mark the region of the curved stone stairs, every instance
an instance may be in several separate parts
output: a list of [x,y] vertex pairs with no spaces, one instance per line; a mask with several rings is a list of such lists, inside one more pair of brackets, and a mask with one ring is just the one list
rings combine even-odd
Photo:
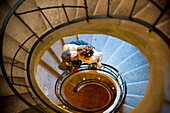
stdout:
[[[54,79],[56,80],[62,72],[62,71],[57,68],[61,60],[60,56],[61,52],[61,48],[64,43],[68,43],[72,40],[82,39],[90,43],[95,46],[98,51],[104,52],[104,56],[102,62],[109,64],[117,68],[125,79],[127,83],[127,95],[125,101],[123,105],[119,111],[125,113],[134,108],[140,101],[144,96],[148,81],[148,67],[149,65],[139,50],[133,46],[123,41],[113,37],[99,34],[89,34],[83,35],[79,34],[78,36],[72,36],[66,37],[62,40],[60,40],[51,46],[48,51],[46,51],[40,62],[40,65],[38,66],[37,77],[44,92],[50,99],[57,103],[58,102],[51,92],[52,89],[48,87],[54,85]],[[10,64],[14,55],[18,48],[28,37],[33,36],[33,38],[24,44],[24,49],[22,49],[16,57],[16,65],[13,70],[14,79],[15,83],[26,85],[28,80],[25,80],[26,73],[20,68],[25,68],[25,65],[28,55],[26,51],[30,51],[31,48],[35,41],[45,32],[51,28],[51,26],[57,26],[63,23],[67,22],[67,18],[65,17],[63,9],[54,9],[52,10],[44,11],[44,13],[47,17],[51,24],[49,24],[40,12],[31,13],[24,15],[18,16],[13,15],[9,22],[4,35],[3,48],[3,54],[5,63],[6,71],[10,79],[11,64]],[[132,17],[142,20],[151,24],[153,24],[158,17],[160,13],[159,9],[165,7],[166,0],[161,1],[157,0],[153,1],[159,6],[156,6],[151,2],[147,0],[137,1]],[[11,113],[16,112],[22,112],[24,109],[29,111],[27,106],[20,101],[14,94],[10,89],[3,78],[1,72],[0,80],[1,86],[0,90],[1,102],[1,112],[7,112]],[[61,6],[62,4],[67,5],[84,5],[84,2],[80,0],[79,1],[75,0],[65,0],[59,1],[53,0],[47,1],[49,0],[26,0],[16,12],[19,13],[30,10],[35,9],[39,6],[40,8],[57,5]],[[130,0],[111,0],[110,3],[110,14],[118,15],[129,16],[133,5],[134,1]],[[87,0],[87,3],[89,16],[106,14],[107,10],[107,2],[103,2],[103,0]],[[0,1],[0,26],[2,26],[4,20],[7,14],[17,1],[18,0],[7,0],[3,1]],[[155,26],[168,36],[170,36],[169,27],[170,20],[169,15],[169,9],[158,22]],[[67,13],[70,20],[85,17],[85,13],[84,9],[79,9],[67,8]],[[37,104],[32,101],[25,87],[21,87],[17,86],[14,86],[21,95],[35,105]],[[43,79],[39,76],[43,73],[46,79],[50,81],[47,83],[42,83]],[[29,30],[20,19],[20,17],[29,25]],[[17,66],[22,67],[18,68]]]
[[[98,51],[102,51],[104,53],[103,57],[102,62],[110,65],[118,69],[122,75],[124,77],[127,84],[127,95],[125,99],[125,101],[120,111],[120,112],[125,113],[129,111],[135,107],[141,100],[144,96],[147,87],[148,79],[148,69],[149,65],[142,53],[135,47],[132,45],[126,42],[121,40],[114,37],[109,36],[100,34],[80,34],[82,35],[77,35],[65,37],[63,39],[65,44],[73,40],[82,40],[87,41],[95,47]],[[58,102],[54,93],[54,89],[56,80],[56,75],[52,74],[51,70],[47,70],[46,66],[48,65],[49,67],[53,68],[57,73],[58,71],[61,75],[62,74],[61,70],[58,69],[58,65],[54,58],[51,56],[55,56],[46,51],[42,57],[42,59],[47,65],[46,65],[41,64],[38,66],[37,73],[37,78],[41,87],[43,91],[47,96],[49,98],[55,103],[57,104],[61,104],[62,103]],[[55,52],[53,53],[57,53],[56,56],[61,56],[61,54],[59,54],[62,49],[61,49],[63,45],[61,45],[57,42],[51,46],[51,49]],[[82,81],[84,77],[78,76],[70,82],[74,85]],[[57,52],[57,48],[60,48],[60,51],[58,50]],[[94,78],[96,77],[91,77],[87,79]]]

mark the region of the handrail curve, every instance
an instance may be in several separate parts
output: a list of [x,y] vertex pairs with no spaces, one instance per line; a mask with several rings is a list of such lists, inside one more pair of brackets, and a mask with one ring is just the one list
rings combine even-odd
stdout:
[[[55,88],[55,93],[56,95],[63,104],[64,105],[68,107],[70,107],[70,109],[73,109],[77,111],[84,112],[88,112],[88,110],[81,109],[77,108],[71,104],[65,99],[64,95],[62,95],[63,90],[62,88],[66,85],[64,84],[68,83],[70,78],[73,79],[74,79],[74,75],[75,77],[79,76],[79,74],[87,72],[88,74],[90,71],[94,71],[96,74],[96,76],[100,76],[100,74],[103,74],[106,78],[104,79],[108,78],[107,81],[113,83],[114,85],[112,86],[109,84],[103,81],[100,78],[83,80],[82,78],[82,82],[77,83],[77,84],[78,85],[74,84],[75,86],[73,90],[73,92],[75,92],[76,93],[78,88],[82,87],[81,86],[90,82],[91,83],[98,81],[98,83],[99,83],[107,88],[110,93],[112,98],[114,98],[113,95],[112,88],[115,87],[117,91],[117,94],[116,94],[118,98],[115,99],[119,101],[117,101],[114,103],[114,107],[113,104],[114,100],[111,99],[110,101],[112,104],[113,105],[109,104],[111,106],[104,112],[116,112],[122,103],[125,98],[127,90],[125,81],[117,69],[107,64],[102,63],[103,68],[102,69],[92,68],[90,69],[88,64],[84,63],[80,66],[80,67],[77,72],[72,73],[64,72],[60,78],[56,81]],[[98,109],[96,111],[94,110],[91,111],[96,112],[101,110],[103,109]],[[96,65],[95,62],[94,64]]]

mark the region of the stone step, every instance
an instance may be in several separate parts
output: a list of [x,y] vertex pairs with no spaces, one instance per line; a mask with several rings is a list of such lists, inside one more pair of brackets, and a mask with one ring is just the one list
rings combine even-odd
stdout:
[[93,34],[78,34],[78,39],[81,40],[82,40],[90,44],[91,44],[93,36]]
[[36,78],[39,85],[44,94],[50,99],[54,102],[57,103],[58,101],[59,100],[55,100],[57,99],[54,91],[55,85],[56,82],[58,78],[54,75],[51,73],[45,68],[40,65],[38,65],[36,73]]
[[[60,24],[61,22],[61,18],[60,14],[59,9],[54,8],[49,10],[44,10],[43,12],[49,21],[52,26],[56,26]],[[40,0],[35,0],[35,1],[38,7],[39,6],[41,8],[50,7],[55,6],[59,3],[55,0],[51,0],[49,1],[47,0],[42,0],[44,1]],[[49,24],[45,19],[44,17],[43,19],[48,29],[51,28]]]
[[71,35],[73,36],[69,36],[63,37],[63,39],[65,44],[68,44],[72,41],[78,40],[78,39],[77,35]]
[[[162,1],[158,0],[154,0],[153,2],[157,5],[158,5],[159,8],[164,9],[165,5],[167,4],[167,0],[160,0]],[[170,10],[168,10],[160,19],[158,22],[158,24],[159,24],[167,20],[168,18],[169,20]],[[149,6],[150,2],[148,0],[144,0],[142,1],[138,1],[137,4],[140,3],[141,4],[145,3],[144,7],[145,5],[146,7],[148,3]],[[135,9],[140,9],[140,6],[139,5],[135,6],[138,7]],[[150,3],[154,5],[152,2]],[[135,14],[134,13],[134,15],[135,15]]]
[[170,36],[170,29],[169,31],[170,27],[170,19],[167,20],[155,26],[162,31],[164,32],[162,33],[165,33],[169,38]]
[[26,27],[17,17],[13,16],[12,16],[9,22],[5,32],[7,33],[5,34],[7,34],[15,40],[21,43],[21,44],[32,35],[31,31],[27,30],[29,29],[27,28]]
[[63,44],[61,40],[59,40],[56,42],[50,47],[58,58],[61,60],[59,61],[62,61],[61,57]]
[[126,82],[127,83],[132,83],[140,81],[144,81],[148,80],[149,76],[149,64],[145,64],[145,65],[140,66],[127,72],[122,75]]
[[156,6],[151,3],[149,3],[146,7],[141,10],[135,15],[134,16],[134,17],[144,21],[148,23],[153,24],[156,20],[158,17],[160,13],[160,11]]
[[[18,50],[20,45],[21,45],[21,43],[17,41],[7,34],[5,34],[4,37],[4,42],[3,46],[4,44],[3,49],[4,53],[3,51],[4,56],[11,58],[9,59],[13,59],[13,58],[15,54]],[[17,55],[15,59],[21,62],[25,62],[26,58],[27,52],[22,49],[21,48]]]
[[148,63],[147,62],[147,61],[141,52],[139,50],[135,52],[135,53],[128,57],[118,65],[116,67],[119,71],[121,74],[122,74],[133,69],[143,65]]
[[42,60],[52,68],[57,72],[60,74],[61,74],[64,72],[58,68],[59,64],[54,57],[56,56],[52,54],[47,50],[46,52],[45,50],[45,52],[41,58]]
[[142,81],[140,82],[141,81],[133,83],[128,83],[127,86],[127,94],[135,95],[139,95],[144,96],[145,94],[148,82],[149,81]]
[[106,14],[107,12],[108,0],[104,0],[106,1],[104,3],[103,0],[98,0],[98,3],[97,4],[93,15]]
[[[120,4],[118,6],[114,12],[112,13],[118,15],[129,16],[131,12],[133,5],[134,1],[130,0],[121,0]],[[128,3],[128,4],[127,5],[127,3]]]
[[[43,32],[44,33],[45,32],[47,28],[42,17],[41,13],[38,11],[37,12],[25,14],[23,15],[21,15],[21,17],[28,25],[38,36],[41,36]],[[16,13],[20,13],[31,10],[36,9],[37,9],[37,5],[35,1],[33,0],[29,1],[26,1],[17,9]],[[12,0],[14,1],[8,0],[8,4],[9,2],[10,6],[14,6],[12,5],[18,1],[16,0]],[[17,23],[14,24],[17,25]]]
[[54,86],[56,84],[52,83],[53,85],[50,86],[53,88],[47,87],[49,88],[48,91],[47,95],[46,95],[53,103],[58,104],[56,105],[62,104],[58,98],[57,99],[54,89],[55,91]]
[[167,4],[167,0],[160,0],[162,1],[158,0],[154,0],[154,2],[161,8],[165,8],[163,7]]
[[12,59],[8,58],[9,57],[4,57],[4,60],[5,64],[4,62],[5,70],[8,76],[11,76],[11,72],[12,72],[12,76],[15,77],[19,77],[24,78],[26,75],[26,71],[22,69],[25,69],[25,64],[21,62],[17,61],[14,62],[16,63],[15,66],[14,65],[12,70],[11,71],[12,66],[11,62],[12,64]]
[[141,10],[150,3],[148,0],[141,0],[143,1],[137,0],[136,4],[134,8],[134,10],[132,14],[133,16],[137,14],[139,11],[140,13],[140,9]]
[[12,7],[16,4],[17,0],[6,0],[8,4]]
[[112,55],[107,62],[109,64],[113,66],[114,67],[118,65],[123,61],[125,60],[135,52],[137,51],[137,48],[136,47],[131,45],[131,44],[125,42],[121,45],[120,46]]
[[123,41],[117,38],[109,36],[104,46],[102,51],[103,53],[102,63],[103,62],[107,62],[107,61],[115,51],[116,51]]
[[[167,21],[170,19],[170,10],[168,10],[161,18],[156,26],[158,26]],[[165,25],[167,25],[166,23]]]
[[98,34],[93,34],[92,42],[91,43],[99,53],[100,52],[102,51],[105,44],[108,38],[108,35]]
[[[0,96],[5,96],[14,95],[13,91],[11,90],[6,81],[1,75],[0,78],[0,84],[1,82],[0,89]],[[14,83],[19,83],[17,84],[25,85],[26,84],[25,79],[25,78],[18,77],[14,77],[13,79]],[[15,88],[20,94],[28,92],[26,88],[21,86],[13,85]],[[11,77],[8,78],[11,80]]]
[[[85,17],[86,13],[84,8],[77,8],[76,13],[76,20],[78,18]],[[77,6],[85,6],[84,3],[84,1],[82,0],[78,0],[77,2]]]
[[110,3],[110,7],[109,5],[110,9],[109,10],[111,11],[108,13],[112,15],[121,2],[123,0],[111,0]]
[[[65,6],[69,6],[67,5],[72,6],[76,6],[77,4],[77,0],[61,0],[63,1],[58,1],[58,5],[57,3],[58,6],[62,6],[63,3]],[[65,8],[66,11],[68,16],[69,20],[72,20],[76,18],[76,8]],[[61,21],[62,23],[67,22],[67,19],[65,13],[64,15],[64,10],[61,8],[59,9]]]
[[[98,0],[85,0],[87,1],[88,11],[89,16],[92,16],[94,13],[96,6],[98,2]],[[86,15],[85,9],[80,8],[82,9],[78,8],[77,8],[76,17],[77,18],[85,17]],[[78,1],[77,5],[80,6],[86,6],[84,4],[84,0],[78,0]]]
[[137,105],[138,103],[139,105],[139,103],[142,99],[144,96],[136,95],[131,95],[127,94],[125,99],[124,104],[134,107],[138,106]]

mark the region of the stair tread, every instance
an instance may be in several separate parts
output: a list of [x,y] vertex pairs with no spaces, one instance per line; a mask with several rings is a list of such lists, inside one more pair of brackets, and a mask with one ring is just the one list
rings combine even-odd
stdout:
[[78,39],[81,40],[82,40],[90,44],[91,44],[92,39],[93,35],[94,34],[78,34]]
[[169,36],[167,37],[170,37],[170,29],[169,31],[170,27],[170,19],[167,20],[157,25],[156,26],[156,27]]
[[[93,15],[106,14],[107,13],[108,1],[103,2],[103,0],[98,0],[98,3],[97,4]],[[101,7],[102,7],[102,8],[101,9]]]
[[[103,53],[103,55],[102,62],[106,62],[117,49],[122,43],[123,41],[117,38],[109,36],[108,39],[105,44],[102,51]],[[111,47],[109,46],[112,45]]]
[[160,10],[155,6],[151,3],[149,3],[146,7],[141,10],[135,15],[134,16],[134,17],[142,20],[151,24],[153,24],[156,20],[158,17],[160,13]]
[[[41,14],[39,13],[41,12],[33,12],[35,13],[30,13],[22,15],[21,16],[21,17],[28,25],[29,26],[33,29],[32,30],[38,34],[36,35],[40,35],[39,36],[47,29]],[[37,9],[37,6],[34,0],[32,0],[28,1],[30,2],[26,1],[18,8],[16,12],[19,13],[35,9]],[[12,7],[13,4],[14,3],[10,1],[9,3]],[[14,0],[15,2],[16,4],[16,0]],[[31,18],[34,17],[34,19]]]
[[[86,14],[84,10],[86,9],[83,8],[77,8],[76,13],[76,19],[79,18],[84,17]],[[77,6],[84,6],[84,1],[82,0],[78,0],[77,2]]]
[[[65,8],[68,16],[69,20],[72,20],[76,18],[76,8]],[[75,5],[76,7],[77,3],[77,0],[61,0],[63,1],[58,1],[58,5],[61,6],[63,5],[61,4],[68,5],[74,6]],[[61,22],[67,22],[66,15],[65,16],[64,12],[62,8],[59,9],[60,14]]]
[[[6,34],[4,36],[4,48],[3,49],[5,50],[3,54],[4,54],[4,56],[8,57],[12,59],[13,59],[13,58],[15,54],[19,48],[19,45],[22,43],[20,43],[14,39],[10,36]],[[26,58],[26,54],[28,54],[23,50],[21,48],[17,55],[15,59],[22,62],[25,62]]]
[[[170,18],[170,10],[166,10],[168,11],[162,16],[157,24],[159,27],[159,23],[160,24],[166,21]],[[158,1],[161,2],[165,2],[165,0],[160,0],[162,1]],[[162,3],[162,9],[165,5],[166,4],[163,5]],[[160,5],[159,3],[158,5]]]
[[[18,20],[20,19],[16,18],[18,17],[12,16],[9,22],[5,32],[11,37],[16,40],[22,44],[26,39],[32,35],[32,34],[21,21]],[[12,31],[14,32],[11,32]]]
[[[130,0],[121,0],[120,4],[119,5],[114,12],[114,14],[120,15],[129,16],[131,12],[133,4],[134,4],[134,1]],[[128,4],[127,5],[127,3],[128,3]]]
[[[5,57],[4,55],[4,60],[5,64],[4,62],[5,70],[8,76],[11,76],[11,69],[12,65],[9,63],[12,63],[12,59],[8,57]],[[25,75],[25,70],[21,69],[17,67],[13,66],[13,71],[12,69],[13,74],[12,72],[13,77],[23,77],[24,79]],[[15,60],[14,63],[17,63],[15,65],[25,69],[25,64],[21,62]]]
[[87,0],[87,3],[89,16],[92,16],[94,13],[96,9],[97,3],[98,5],[98,0]]
[[[51,25],[52,24],[54,26],[56,26],[60,24],[61,23],[61,19],[59,9],[53,9],[55,8],[48,10],[44,10],[43,12],[48,19]],[[35,0],[35,1],[38,7],[39,6],[41,8],[43,8],[51,6],[57,6],[55,5],[59,3],[55,0],[49,0],[51,1],[45,0]],[[44,20],[46,21],[44,21],[48,29],[49,27],[50,29],[50,26],[44,18],[42,19]]]
[[[98,0],[85,0],[87,1],[88,11],[89,16],[92,16],[95,10],[96,6],[98,2]],[[81,9],[83,8],[79,9],[81,8],[77,9],[76,15],[76,19],[77,18],[85,17],[86,16],[85,9]],[[77,5],[80,6],[84,6],[84,1],[82,0],[78,0],[78,1]]]
[[98,52],[101,52],[103,48],[103,47],[105,44],[108,38],[108,35],[98,34],[93,34],[92,42],[91,43],[95,48]]
[[115,67],[116,66],[122,62],[123,61],[127,59],[125,58],[127,58],[137,51],[138,49],[134,46],[128,43],[124,42],[112,55],[107,62],[109,64]]
[[132,107],[136,107],[137,103],[138,105],[139,103],[142,99],[143,97],[136,96],[132,96],[126,95],[126,97],[124,103]]
[[116,67],[122,74],[130,70],[140,66],[149,63],[147,61],[141,52],[139,50],[136,52],[124,61],[122,62],[118,65]]
[[[6,81],[1,75],[0,77],[0,84],[1,82],[0,91],[0,96],[3,96],[14,95],[13,91],[11,90],[6,82]],[[28,92],[26,88],[25,87],[21,87],[19,86],[13,85],[19,93],[23,93]],[[25,79],[23,78],[16,78],[16,77],[13,79],[15,83],[24,84],[25,84]]]
[[61,74],[63,71],[61,71],[58,67],[59,65],[49,52],[50,51],[46,51],[43,55],[41,59],[45,62],[52,68],[57,72]]
[[[51,92],[51,90],[53,90],[54,89],[57,78],[57,77],[52,74],[47,70],[40,65],[39,64],[36,72],[36,78],[38,82],[38,83],[40,86],[40,87],[43,91],[46,96],[48,95],[52,95],[53,92],[53,96],[55,96],[54,91]],[[51,98],[53,98],[52,96]]]
[[54,43],[51,47],[51,48],[54,52],[56,56],[61,60],[59,61],[62,61],[61,57],[63,44],[62,43],[59,39],[58,41]]
[[109,5],[110,9],[109,8],[110,12],[108,13],[113,14],[117,7],[118,7],[122,0],[111,0],[110,3],[110,7]]
[[148,80],[149,76],[149,69],[147,68],[149,68],[148,64],[144,64],[146,65],[143,65],[137,68],[133,69],[130,71],[126,73],[125,73],[122,75],[126,82],[127,83],[133,83],[139,81],[143,81]]
[[136,3],[134,10],[132,15],[135,15],[139,12],[144,8],[145,8],[145,5],[146,7],[149,3],[149,1],[147,0],[141,0],[143,1],[138,0]]
[[69,44],[71,41],[75,41],[79,38],[75,35],[71,35],[73,36],[68,36],[63,38],[63,39],[65,43],[65,44]]
[[145,95],[146,90],[148,83],[148,81],[143,81],[145,82],[139,82],[131,84],[127,84],[127,94],[140,95]]

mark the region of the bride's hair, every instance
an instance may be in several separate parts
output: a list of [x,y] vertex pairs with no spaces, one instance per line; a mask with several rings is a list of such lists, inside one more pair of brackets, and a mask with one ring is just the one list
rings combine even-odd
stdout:
[[87,57],[91,57],[92,56],[94,52],[92,47],[88,45],[83,45],[77,48],[78,55],[79,54],[81,56]]

